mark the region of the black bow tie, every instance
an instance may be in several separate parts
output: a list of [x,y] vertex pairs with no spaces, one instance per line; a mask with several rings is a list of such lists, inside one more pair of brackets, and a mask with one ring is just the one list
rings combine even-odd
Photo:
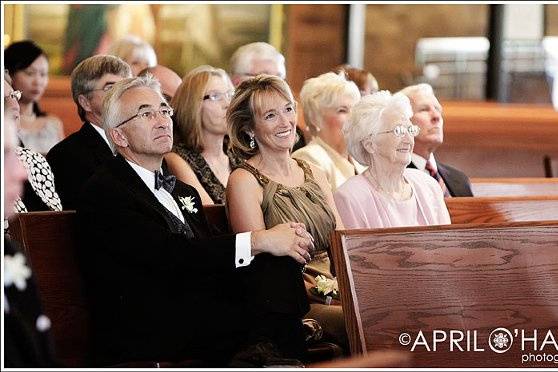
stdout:
[[164,175],[159,171],[157,170],[153,173],[155,173],[155,190],[159,190],[162,186],[167,192],[172,193],[173,190],[176,182],[176,177],[173,175]]

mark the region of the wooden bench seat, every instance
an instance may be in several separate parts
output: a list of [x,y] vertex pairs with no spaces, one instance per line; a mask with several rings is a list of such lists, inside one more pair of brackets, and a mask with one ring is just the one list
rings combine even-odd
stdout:
[[558,113],[551,105],[517,104],[509,104],[490,102],[442,101],[444,124],[444,142],[436,152],[437,159],[461,170],[470,177],[545,177],[544,156],[558,157]]
[[[490,333],[501,327],[509,329],[513,336],[516,329],[532,336],[535,329],[539,331],[539,348],[548,330],[557,331],[558,319],[558,221],[478,224],[361,230],[335,231],[333,253],[352,353],[358,354],[383,349],[412,352],[415,367],[463,367],[554,367],[552,362],[522,363],[521,342],[516,338],[505,353],[495,353],[488,345]],[[450,331],[461,332],[464,338],[458,343],[464,351],[450,351],[450,334],[457,340],[460,334]],[[439,340],[444,332],[448,340],[438,343],[436,351],[432,351],[434,331]],[[555,354],[557,350],[551,345],[546,347],[547,353]],[[430,351],[420,341],[419,333],[423,336]]]
[[517,196],[558,196],[558,178],[472,178],[471,183],[474,196]]
[[510,222],[529,221],[552,220],[558,220],[558,196],[538,196],[516,197],[463,197],[449,198],[445,199],[446,204],[453,224],[476,223],[489,223]]

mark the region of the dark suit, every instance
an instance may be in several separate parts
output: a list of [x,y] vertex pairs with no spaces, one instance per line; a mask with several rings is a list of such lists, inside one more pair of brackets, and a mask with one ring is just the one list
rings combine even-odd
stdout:
[[48,153],[46,158],[52,169],[55,179],[56,189],[60,197],[63,208],[67,210],[76,208],[76,199],[80,190],[83,185],[101,164],[113,157],[110,148],[106,142],[92,126],[92,124],[85,122],[79,131],[69,136],[52,148]]
[[[4,316],[4,362],[6,367],[14,368],[31,367],[55,367],[49,329],[37,329],[37,318],[43,314],[36,285],[32,276],[26,280],[26,285],[25,289],[18,289],[13,283],[5,288],[5,298],[6,302]],[[19,253],[23,254],[12,242],[4,237],[4,259],[8,256],[14,256]],[[30,268],[30,263],[27,259],[25,265]]]
[[[451,196],[456,197],[472,197],[473,195],[469,178],[465,174],[459,170],[448,165],[436,162],[438,172],[444,181],[446,185]],[[417,168],[412,161],[408,166],[410,168]]]
[[[83,188],[78,203],[77,214],[83,251],[82,259],[93,299],[97,350],[102,363],[115,363],[126,360],[172,360],[188,358],[211,359],[218,366],[222,366],[243,342],[247,343],[253,316],[243,300],[243,288],[241,284],[246,268],[235,268],[235,234],[210,237],[200,197],[194,188],[178,181],[172,194],[178,205],[182,205],[178,197],[194,197],[196,213],[182,212],[195,237],[191,239],[177,230],[177,220],[157,199],[137,174],[120,155],[97,170]],[[279,277],[279,281],[289,281],[293,279]]]

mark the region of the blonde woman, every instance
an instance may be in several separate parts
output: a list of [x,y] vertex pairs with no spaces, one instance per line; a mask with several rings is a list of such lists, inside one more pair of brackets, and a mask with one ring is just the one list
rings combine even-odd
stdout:
[[224,70],[205,65],[196,68],[188,73],[184,78],[171,102],[174,112],[174,142],[173,151],[165,156],[169,171],[182,181],[195,187],[200,195],[204,205],[225,204],[225,190],[231,170],[238,164],[238,159],[231,154],[224,151],[224,142],[227,131],[226,112],[234,91],[232,83]]
[[361,96],[358,88],[354,82],[347,81],[343,74],[336,74],[331,72],[306,80],[300,94],[305,122],[313,137],[311,141],[304,147],[292,153],[293,158],[302,159],[318,166],[325,172],[330,187],[333,192],[351,176],[361,173],[366,168],[357,162],[349,155],[343,134],[342,129],[348,118],[352,107],[358,102]]

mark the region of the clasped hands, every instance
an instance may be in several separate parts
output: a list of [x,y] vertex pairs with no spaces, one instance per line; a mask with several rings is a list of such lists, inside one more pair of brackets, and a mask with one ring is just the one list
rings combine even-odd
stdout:
[[253,255],[266,252],[276,256],[290,256],[298,262],[302,264],[308,263],[311,259],[311,252],[315,249],[314,244],[314,239],[308,231],[303,223],[289,222],[277,225],[270,229],[252,232],[253,241],[252,252]]

